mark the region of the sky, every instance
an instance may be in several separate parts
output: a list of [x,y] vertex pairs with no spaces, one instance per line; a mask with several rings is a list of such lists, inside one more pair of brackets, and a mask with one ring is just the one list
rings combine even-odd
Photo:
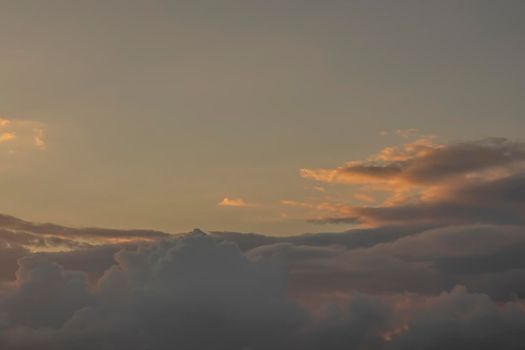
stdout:
[[0,311],[0,350],[117,350],[436,350],[521,350],[525,341],[525,40],[525,1],[302,0],[230,1],[126,0],[100,1],[0,1]]
[[[318,225],[307,222],[312,213],[292,211],[282,201],[321,201],[321,185],[300,176],[300,169],[335,167],[351,160],[362,160],[384,149],[433,134],[438,144],[491,137],[521,138],[524,127],[525,48],[522,1],[117,1],[3,1],[0,16],[1,119],[13,121],[9,133],[27,134],[39,129],[42,146],[32,148],[1,139],[0,211],[34,221],[119,228],[141,227],[180,233],[198,227],[210,230],[258,232],[280,235],[348,229],[349,225]],[[344,201],[346,205],[360,205],[347,188],[327,187],[322,197],[328,202]],[[219,205],[225,198],[251,204],[247,207]],[[417,130],[412,138],[399,137],[397,131]]]

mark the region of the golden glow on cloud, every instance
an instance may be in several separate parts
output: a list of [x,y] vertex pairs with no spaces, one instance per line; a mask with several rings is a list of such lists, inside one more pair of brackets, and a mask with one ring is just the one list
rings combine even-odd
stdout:
[[[401,146],[387,147],[363,161],[351,161],[342,166],[336,168],[304,169],[300,169],[300,175],[304,178],[309,178],[321,182],[336,184],[358,185],[366,187],[367,190],[392,192],[391,200],[402,197],[406,193],[421,186],[403,171],[406,164],[414,163],[421,159],[427,157],[437,150],[441,149],[444,146],[433,143],[431,138],[425,137]],[[374,200],[370,194],[359,193],[353,196],[356,199],[367,202],[373,202]]]
[[439,212],[439,205],[459,200],[456,195],[463,189],[511,178],[525,169],[525,144],[500,138],[491,138],[475,141],[444,145],[434,143],[432,137],[425,137],[400,146],[387,147],[363,161],[355,160],[335,168],[301,169],[300,173],[302,177],[325,183],[352,186],[353,192],[348,196],[366,205],[344,201],[339,198],[327,195],[320,198],[310,198],[306,201],[301,202],[289,200],[281,202],[285,205],[309,209],[313,221],[323,221],[322,217],[329,218],[327,222],[338,222],[375,224],[387,221],[392,222],[399,220],[403,213],[423,206]]
[[43,129],[35,129],[35,134],[34,138],[35,146],[38,148],[45,148],[44,133]]
[[4,144],[6,150],[10,153],[14,153],[26,150],[37,149],[44,149],[46,144],[45,141],[45,129],[43,124],[41,123],[29,120],[14,119],[0,118],[0,144]]
[[16,136],[14,133],[10,132],[5,132],[1,134],[0,135],[0,143],[1,143],[13,140],[17,137]]
[[255,207],[255,205],[247,202],[244,199],[240,198],[231,198],[225,197],[222,201],[218,203],[219,206],[226,207]]
[[372,196],[364,193],[357,193],[352,196],[357,200],[368,203],[373,203],[377,200]]

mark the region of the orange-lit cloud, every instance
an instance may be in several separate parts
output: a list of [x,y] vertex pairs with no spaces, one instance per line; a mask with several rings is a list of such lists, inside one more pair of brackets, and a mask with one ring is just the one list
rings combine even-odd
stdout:
[[361,193],[357,193],[352,196],[357,200],[368,203],[373,203],[377,200],[372,196],[367,194]]
[[0,214],[0,243],[7,242],[20,246],[33,252],[50,251],[64,251],[88,247],[96,245],[111,244],[121,244],[131,242],[141,242],[158,240],[170,236],[166,233],[152,230],[126,230],[91,228],[75,228],[45,223],[38,223],[30,222],[6,215]]
[[1,143],[9,141],[16,139],[16,135],[14,133],[10,132],[5,132],[0,134],[0,143]]
[[0,127],[2,127],[6,126],[10,124],[10,120],[4,118],[0,118]]
[[35,129],[34,142],[36,147],[39,148],[45,148],[46,145],[44,139],[44,133],[43,129]]
[[[301,169],[301,176],[321,182],[352,185],[358,187],[352,198],[374,204],[374,192],[381,192],[389,194],[375,207],[345,205],[337,204],[333,215],[325,216],[321,213],[314,216],[313,221],[337,223],[341,222],[375,224],[397,224],[410,221],[430,224],[437,221],[458,223],[481,222],[517,222],[520,215],[512,213],[517,209],[503,202],[496,207],[489,205],[500,195],[508,198],[521,192],[522,175],[525,174],[525,143],[515,142],[500,138],[493,138],[453,144],[434,144],[431,139],[423,138],[399,147],[388,147],[363,161],[351,161],[340,167],[324,169]],[[514,195],[510,192],[503,194],[509,186],[514,189]],[[482,197],[479,193],[487,193],[487,198]],[[503,213],[505,207],[510,211]]]
[[15,119],[0,118],[0,144],[3,144],[5,150],[11,153],[30,150],[33,149],[42,149],[46,147],[45,138],[45,126],[41,123],[29,120]]
[[245,199],[239,198],[231,198],[225,197],[222,201],[218,203],[219,206],[226,207],[255,207],[255,204],[249,203],[244,200]]
[[400,190],[407,190],[436,185],[442,185],[445,181],[462,180],[476,178],[493,177],[503,173],[511,167],[522,165],[525,161],[525,148],[524,144],[496,138],[471,142],[448,145],[434,144],[428,139],[422,139],[406,144],[401,147],[388,147],[364,161],[351,161],[340,167],[335,168],[307,169],[300,169],[300,175],[320,182],[359,185],[375,186],[375,188],[396,192]]

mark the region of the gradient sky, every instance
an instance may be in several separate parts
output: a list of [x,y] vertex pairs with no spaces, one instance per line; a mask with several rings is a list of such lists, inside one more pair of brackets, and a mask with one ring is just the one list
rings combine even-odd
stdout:
[[309,211],[300,209],[313,202],[341,200],[350,205],[368,201],[364,194],[336,184],[324,184],[300,176],[300,169],[335,168],[350,160],[363,160],[388,146],[410,143],[435,135],[436,143],[500,136],[513,140],[522,137],[525,129],[525,32],[524,1],[177,1],[18,1],[0,2],[0,117],[6,121],[0,128],[0,212],[36,221],[50,221],[74,226],[143,227],[181,233],[197,226],[211,230],[249,231],[276,234],[340,230],[352,226],[308,223]]
[[0,0],[0,350],[146,350],[354,350],[523,350],[525,334],[525,0],[505,0],[302,0],[139,0]]

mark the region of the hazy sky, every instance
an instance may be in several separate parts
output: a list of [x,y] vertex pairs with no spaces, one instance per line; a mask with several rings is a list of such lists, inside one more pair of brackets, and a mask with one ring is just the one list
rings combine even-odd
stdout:
[[197,226],[211,230],[253,231],[274,234],[342,230],[351,226],[308,223],[311,208],[324,204],[353,205],[371,201],[370,193],[357,193],[346,185],[321,183],[311,176],[301,176],[300,169],[335,168],[351,160],[364,160],[388,146],[433,139],[436,144],[496,136],[518,139],[525,129],[525,25],[523,21],[525,2],[517,1],[156,1],[3,1],[0,9],[0,211],[35,221],[52,221],[74,226],[141,227],[177,232]]
[[524,349],[525,330],[525,0],[380,0],[253,0],[103,0],[0,0],[0,350],[115,350],[292,350],[436,350]]

